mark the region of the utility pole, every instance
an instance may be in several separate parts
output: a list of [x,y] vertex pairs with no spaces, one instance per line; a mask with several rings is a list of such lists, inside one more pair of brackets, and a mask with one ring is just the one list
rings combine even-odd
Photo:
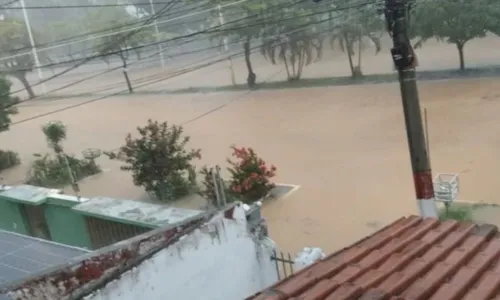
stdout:
[[[232,60],[230,55],[228,53],[228,63],[230,72],[231,80],[232,85],[236,85],[235,77]],[[224,25],[224,18],[222,13],[221,6],[219,3],[218,6],[219,22],[221,26]],[[226,35],[223,40],[224,46],[224,51],[227,53],[229,50],[228,43],[228,39]]]
[[[161,65],[163,69],[165,67],[165,63],[163,51],[162,46],[160,42],[160,36],[158,27],[157,23],[157,19],[158,18],[154,17],[154,24],[156,39],[157,44],[158,42],[158,49],[160,57]],[[155,16],[154,0],[149,0],[150,4],[151,12],[151,16]]]
[[[33,36],[30,23],[26,9],[24,0],[19,1],[21,5],[25,23],[30,41],[31,49],[32,47],[32,52],[39,79],[40,79],[41,82],[44,78],[36,48],[35,42]],[[41,84],[43,94],[44,93],[46,93],[46,88],[45,83]]]
[[79,193],[80,191],[78,183],[77,183],[71,168],[66,154],[64,153],[62,153],[63,158],[67,169],[67,171],[71,181],[71,185],[76,197],[77,197],[78,201],[80,201],[80,197]]
[[417,86],[415,67],[417,63],[417,59],[415,55],[408,36],[408,12],[411,7],[410,3],[405,0],[385,0],[385,14],[388,30],[393,40],[393,47],[391,51],[394,63],[398,72],[403,107],[410,155],[417,201],[420,213],[424,217],[438,217],[435,203],[433,181],[423,124],[422,119]]

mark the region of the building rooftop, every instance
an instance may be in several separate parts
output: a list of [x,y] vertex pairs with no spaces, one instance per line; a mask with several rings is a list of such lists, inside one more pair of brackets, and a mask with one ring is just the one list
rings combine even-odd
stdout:
[[61,192],[60,190],[56,189],[50,189],[42,187],[38,187],[29,185],[17,185],[19,186],[7,187],[3,187],[0,192],[0,197],[4,197],[11,201],[34,205],[39,205],[45,202],[48,195],[53,194],[57,194]]
[[[48,269],[56,265],[59,265],[79,256],[89,253],[87,250],[67,246],[34,238],[0,230],[0,287],[4,285],[8,285],[34,274]],[[0,299],[6,299],[1,294]]]
[[[4,300],[2,294],[7,294],[13,299],[70,299],[80,299],[112,281],[119,278],[121,274],[133,269],[159,251],[174,243],[187,234],[192,232],[204,224],[219,212],[211,211],[188,218],[177,224],[171,224],[145,233],[124,241],[91,252],[69,261],[64,261],[48,270],[38,270],[32,275],[21,277],[22,279],[9,284],[0,284],[0,300]],[[224,213],[230,212],[233,206],[229,206]]]
[[411,216],[402,218],[349,247],[343,249],[285,279],[266,290],[246,299],[251,300],[395,300],[479,300],[500,299],[500,241],[497,226],[485,224],[481,225],[450,220],[442,221]]
[[164,205],[152,204],[136,201],[115,199],[104,197],[96,197],[73,207],[73,209],[85,215],[106,219],[113,221],[124,222],[130,224],[155,228],[178,223],[203,213],[203,211],[177,208]]

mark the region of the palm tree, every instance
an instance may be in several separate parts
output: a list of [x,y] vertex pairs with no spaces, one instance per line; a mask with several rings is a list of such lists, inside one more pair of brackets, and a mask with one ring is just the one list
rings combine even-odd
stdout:
[[[368,43],[374,46],[376,55],[381,49],[381,33],[384,25],[384,21],[378,14],[375,6],[364,6],[366,7],[356,9],[356,11],[347,11],[338,16],[338,21],[334,28],[330,37],[330,44],[333,49],[337,43],[342,52],[347,54],[352,77],[354,78],[363,76],[361,66],[362,50],[366,48]],[[353,57],[356,53],[356,50],[358,55],[357,60],[357,64],[354,64]]]
[[322,53],[322,39],[316,34],[300,32],[280,35],[273,38],[268,38],[264,39],[261,48],[262,55],[273,64],[276,64],[278,60],[282,61],[285,65],[288,80],[293,81],[300,80],[303,71],[303,67],[321,59]]
[[317,23],[318,17],[310,15],[312,9],[308,8],[293,7],[282,11],[281,19],[287,21],[276,23],[271,23],[266,25],[261,32],[261,54],[274,65],[279,61],[284,62],[287,73],[287,77],[289,81],[299,80],[302,74],[303,68],[311,63],[319,60],[322,56],[323,40],[318,33]]

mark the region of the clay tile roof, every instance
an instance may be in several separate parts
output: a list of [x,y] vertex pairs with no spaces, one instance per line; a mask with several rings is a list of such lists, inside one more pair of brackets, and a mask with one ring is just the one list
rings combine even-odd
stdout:
[[468,300],[479,300],[500,299],[500,241],[497,227],[493,225],[480,225],[450,220],[442,221],[411,216],[400,219],[370,236],[304,269],[247,300],[453,300],[457,299]]

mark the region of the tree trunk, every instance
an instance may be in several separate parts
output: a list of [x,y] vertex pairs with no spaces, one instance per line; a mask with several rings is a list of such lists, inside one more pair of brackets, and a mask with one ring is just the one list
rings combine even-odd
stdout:
[[29,82],[27,81],[26,76],[26,72],[17,72],[13,74],[11,74],[15,77],[22,83],[28,94],[30,99],[34,98],[35,96],[35,94]]
[[349,64],[351,71],[352,77],[355,77],[355,71],[352,58],[352,46],[349,41],[347,35],[344,36],[346,51],[348,56]]
[[355,67],[354,73],[354,77],[362,77],[363,75],[361,69],[362,48],[362,38],[363,37],[359,36],[358,41],[358,62],[357,67]]
[[458,42],[456,45],[458,50],[459,56],[460,69],[461,71],[465,70],[464,55],[464,43]]
[[243,45],[244,46],[244,50],[245,60],[248,72],[247,81],[248,86],[251,88],[255,86],[256,80],[256,75],[253,71],[250,59],[250,37],[247,37],[247,38]]
[[122,61],[123,65],[123,72],[126,82],[129,92],[129,93],[133,93],[133,89],[128,75],[127,67],[127,63],[125,58],[121,52],[120,53],[120,57]]

